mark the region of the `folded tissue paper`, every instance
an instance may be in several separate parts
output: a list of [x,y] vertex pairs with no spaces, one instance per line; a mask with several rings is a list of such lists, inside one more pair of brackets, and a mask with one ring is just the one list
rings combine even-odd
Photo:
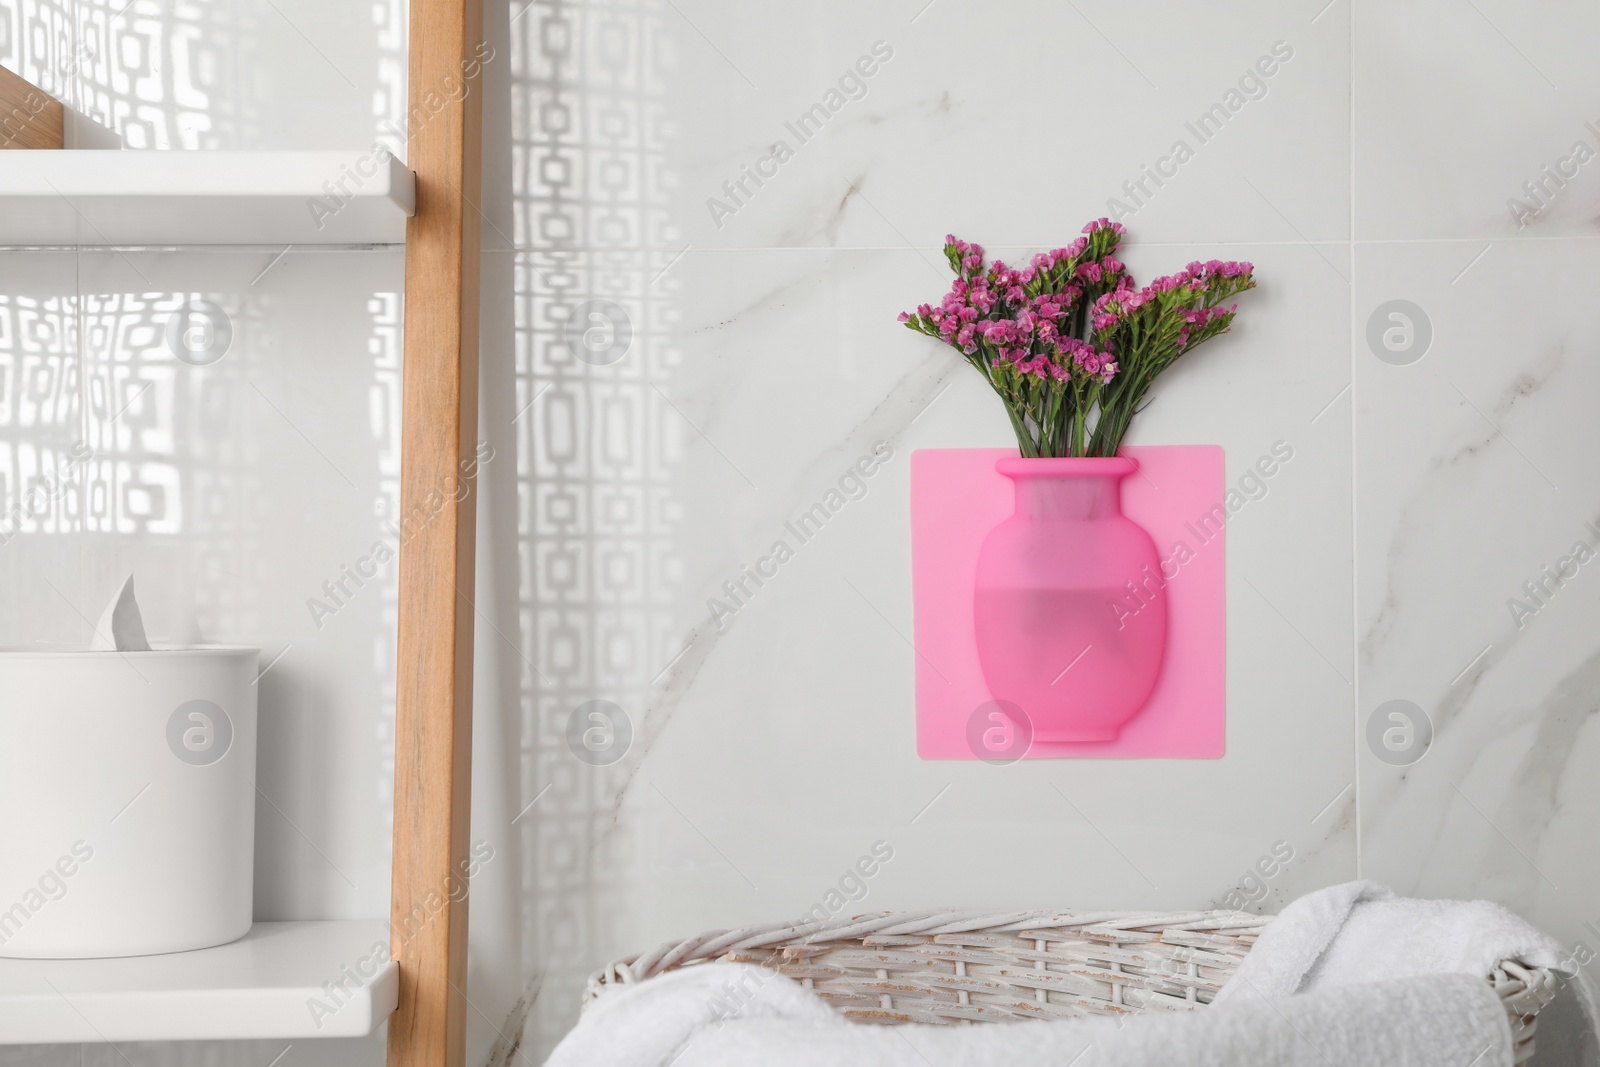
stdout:
[[230,646],[151,648],[129,575],[103,612],[89,650],[27,648],[0,650],[0,809],[14,816],[0,821],[0,957],[59,958],[138,955],[192,950],[236,940],[252,926],[252,901],[258,648]]
[[135,597],[134,578],[130,573],[117,595],[101,615],[91,646],[92,651],[150,651],[140,611]]

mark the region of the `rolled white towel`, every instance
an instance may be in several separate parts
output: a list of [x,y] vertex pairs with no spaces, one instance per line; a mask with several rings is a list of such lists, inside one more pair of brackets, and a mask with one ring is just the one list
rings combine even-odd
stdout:
[[1356,982],[1435,974],[1462,974],[1486,979],[1504,959],[1553,970],[1563,964],[1559,943],[1507,909],[1492,902],[1398,898],[1386,887],[1365,880],[1337,885],[1302,896],[1290,904],[1263,930],[1256,944],[1214,1002],[1220,1004],[1239,998],[1283,996]]
[[782,1019],[802,1023],[848,1026],[841,1018],[818,997],[774,971],[744,964],[702,964],[679,969],[609,994],[593,1004],[547,1059],[545,1067],[664,1067],[682,1055],[687,1047],[733,1020]]
[[1120,1022],[1113,1018],[952,1026],[878,1026],[737,1020],[690,1042],[673,1067],[1070,1067],[1384,1067],[1511,1067],[1511,1030],[1497,996],[1482,979],[1444,975],[1346,986],[1296,997],[1249,1001],[1178,1014],[1142,1015]]
[[1250,953],[1214,1000],[1214,1008],[1252,999],[1322,991],[1354,983],[1437,974],[1457,974],[1484,980],[1506,959],[1551,970],[1557,977],[1556,1003],[1540,1016],[1537,1060],[1546,1067],[1596,1067],[1600,1062],[1600,1003],[1589,977],[1562,953],[1559,943],[1504,907],[1491,902],[1400,898],[1379,884],[1359,880],[1315,891],[1292,902],[1264,929]]
[[741,965],[707,964],[672,973],[608,995],[588,1011],[547,1062],[547,1067],[992,1067],[1234,1067],[1240,1063],[1284,1067],[1374,1067],[1388,1063],[1419,1067],[1511,1067],[1511,1032],[1498,998],[1483,980],[1451,975],[1354,985],[1294,997],[1251,1001],[1175,1014],[955,1026],[876,1026],[847,1023],[815,995],[775,973]]

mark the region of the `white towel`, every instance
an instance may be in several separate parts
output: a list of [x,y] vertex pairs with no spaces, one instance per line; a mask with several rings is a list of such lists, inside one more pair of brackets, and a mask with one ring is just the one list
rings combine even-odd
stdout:
[[1541,1014],[1535,1043],[1540,1067],[1600,1066],[1600,998],[1587,974],[1562,952],[1559,943],[1505,908],[1490,902],[1401,898],[1377,883],[1358,881],[1330,887],[1296,899],[1265,928],[1251,952],[1212,1003],[1214,1008],[1254,999],[1318,992],[1354,983],[1429,974],[1456,974],[1485,979],[1503,959],[1552,970],[1557,980],[1554,1003]]
[[[699,965],[608,995],[589,1011],[547,1062],[547,1067],[1013,1067],[1234,1067],[1245,1064],[1279,1067],[1373,1067],[1400,1063],[1411,1067],[1511,1067],[1511,1033],[1497,997],[1481,979],[1441,976],[1347,986],[1311,995],[1133,1017],[963,1026],[877,1026],[850,1024],[792,981],[743,966]],[[739,1007],[729,990],[754,989]]]
[[815,995],[774,971],[743,964],[700,964],[676,970],[604,996],[585,1011],[577,1027],[567,1035],[546,1062],[546,1067],[665,1067],[696,1039],[715,1032],[730,1019],[778,1018],[791,1021],[843,1025],[836,1013]]
[[1369,881],[1356,881],[1310,893],[1294,901],[1267,926],[1238,970],[1213,1003],[1258,997],[1278,997],[1356,982],[1434,974],[1462,974],[1486,979],[1502,959],[1555,970],[1564,961],[1559,944],[1505,908],[1490,902],[1397,898],[1389,889]]
[[[1504,1067],[1511,1063],[1512,1034],[1504,1009],[1485,978],[1506,958],[1568,974],[1558,944],[1501,906],[1486,902],[1407,900],[1372,882],[1353,882],[1314,892],[1294,902],[1264,930],[1251,952],[1211,1006],[1191,1013],[958,1027],[917,1026],[879,1027],[848,1024],[820,1000],[788,979],[760,968],[719,964],[693,966],[604,997],[558,1047],[546,1067],[866,1067],[1024,1067],[1029,1064],[1092,1067],[1228,1067],[1235,1064],[1268,1064],[1280,1067],[1362,1067],[1389,1063],[1420,1067]],[[1539,1026],[1539,1061],[1544,1067],[1583,1062],[1567,1050],[1593,1049],[1594,999],[1582,974],[1561,989],[1582,1001],[1588,1037],[1559,1035]]]
[[1387,1064],[1411,1067],[1511,1067],[1511,1032],[1498,1000],[1485,983],[1456,975],[1342,987],[1322,993],[1185,1013],[1138,1016],[1121,1023],[1113,1019],[948,1026],[845,1026],[774,1022],[736,1022],[690,1043],[674,1067],[1104,1067],[1376,1067]]

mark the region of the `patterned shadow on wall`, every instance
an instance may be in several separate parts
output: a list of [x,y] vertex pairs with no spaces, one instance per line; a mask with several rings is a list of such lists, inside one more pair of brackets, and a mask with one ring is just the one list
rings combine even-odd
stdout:
[[[257,546],[254,517],[241,512],[252,491],[239,422],[230,402],[246,369],[243,355],[203,373],[184,366],[166,344],[164,324],[190,293],[65,293],[53,296],[12,295],[0,298],[0,496],[5,506],[0,535],[15,556],[3,570],[20,583],[52,576],[64,601],[56,610],[7,619],[9,641],[81,641],[86,598],[111,582],[122,555],[141,545],[154,575],[171,568],[164,581],[168,590],[192,589],[197,624],[211,632],[248,630],[254,619],[247,561]],[[255,329],[256,307],[236,305],[229,321],[234,330]],[[109,553],[93,551],[84,535],[118,537]],[[14,588],[16,604],[37,601],[38,588]],[[184,578],[183,557],[206,579]],[[203,508],[188,506],[195,494],[207,503]]]
[[146,0],[104,3],[79,3],[66,0],[22,0],[0,11],[0,61],[98,123],[119,131],[128,148],[231,148],[248,139],[256,121],[249,73],[259,60],[254,43],[261,37],[251,5],[211,3],[178,5]]
[[[519,613],[525,657],[538,666],[522,676],[522,797],[542,799],[517,816],[529,865],[523,886],[524,952],[539,988],[526,1021],[513,1019],[504,1032],[522,1031],[521,1051],[539,1060],[575,1021],[584,977],[627,942],[629,857],[640,845],[616,824],[616,808],[652,736],[650,694],[658,690],[682,644],[668,611],[679,574],[672,543],[676,507],[670,482],[684,431],[663,390],[678,356],[669,339],[672,252],[648,251],[668,244],[659,21],[672,13],[650,2],[621,9],[600,3],[555,1],[512,10],[512,107],[516,266]],[[568,737],[575,712],[602,700],[625,716],[586,717]]]

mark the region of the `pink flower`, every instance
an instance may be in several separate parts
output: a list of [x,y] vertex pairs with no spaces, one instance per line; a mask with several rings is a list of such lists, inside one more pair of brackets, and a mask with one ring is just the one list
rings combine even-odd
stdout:
[[1008,347],[1026,343],[1026,331],[1017,323],[1011,320],[989,320],[984,338],[992,345]]
[[[986,263],[982,246],[947,235],[944,255],[955,276],[938,301],[898,314],[899,323],[936,335],[973,358],[981,354],[990,366],[983,367],[1011,407],[1023,447],[1059,453],[1086,447],[1084,440],[1056,441],[1032,420],[1040,414],[1090,422],[1108,414],[1119,431],[1138,402],[1127,389],[1100,391],[1120,378],[1121,356],[1136,359],[1126,345],[1136,331],[1152,353],[1135,361],[1139,388],[1177,354],[1225,329],[1236,306],[1219,306],[1220,299],[1254,286],[1253,265],[1244,261],[1198,260],[1139,289],[1116,251],[1127,228],[1105,217],[1092,221],[1064,247],[1029,254],[1018,269],[998,259]],[[1078,311],[1090,290],[1094,295],[1080,322]],[[1088,327],[1087,341],[1069,334]]]
[[1085,225],[1081,232],[1085,234],[1091,234],[1099,230],[1108,228],[1118,234],[1126,234],[1126,228],[1121,223],[1113,222],[1107,218],[1102,217]]

